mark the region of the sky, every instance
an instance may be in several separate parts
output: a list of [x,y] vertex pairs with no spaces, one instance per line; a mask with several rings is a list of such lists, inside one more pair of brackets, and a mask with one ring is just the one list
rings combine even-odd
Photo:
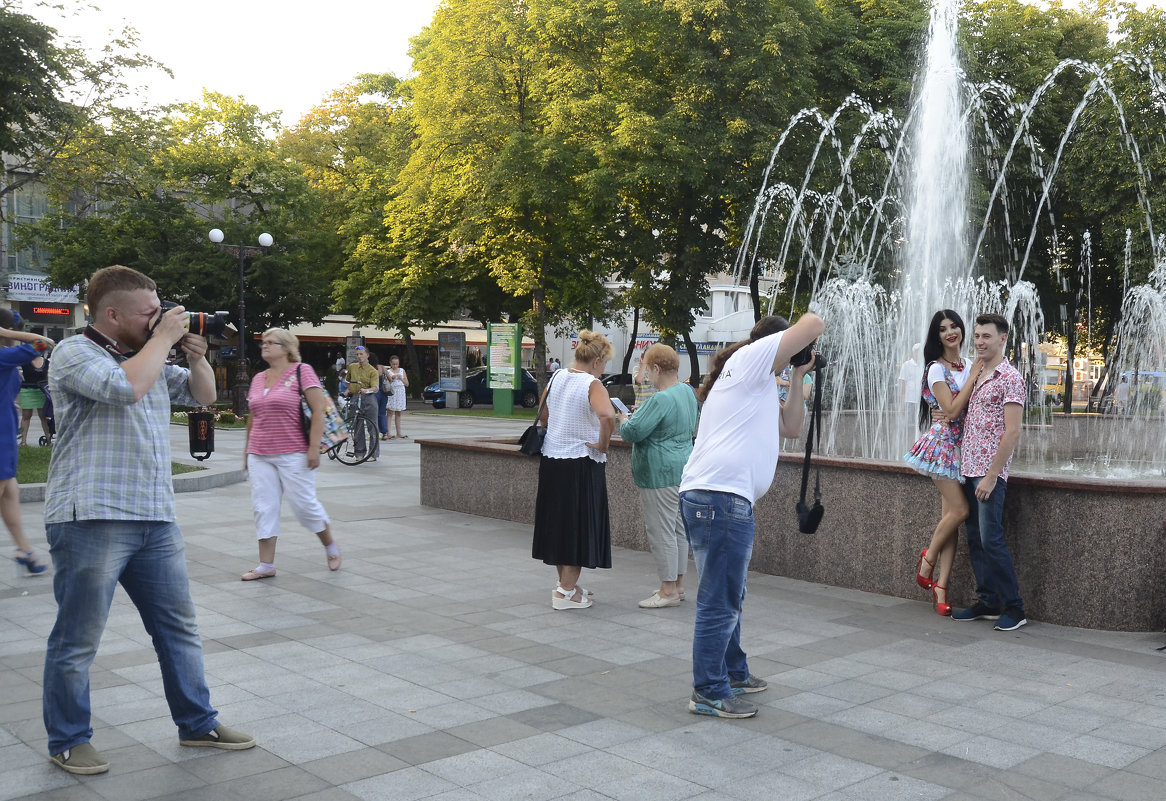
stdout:
[[[72,12],[65,16],[26,0],[25,10],[92,50],[98,50],[127,24],[138,30],[140,51],[165,64],[174,74],[173,79],[157,69],[138,75],[133,82],[141,85],[143,100],[154,105],[199,99],[203,88],[244,98],[265,112],[281,111],[284,125],[294,126],[305,112],[321,102],[327,93],[348,83],[363,72],[391,72],[404,78],[409,72],[408,41],[431,21],[439,0],[198,0],[63,0]],[[1139,6],[1162,5],[1166,0],[1137,0]]]
[[351,82],[359,73],[390,72],[403,77],[409,73],[408,41],[430,22],[440,0],[200,0],[196,3],[182,0],[90,0],[64,0],[73,15],[65,16],[26,2],[25,11],[56,28],[62,36],[77,37],[86,49],[99,49],[128,24],[139,33],[139,50],[166,65],[174,74],[173,79],[157,69],[146,73],[143,98],[151,104],[198,100],[203,88],[243,98],[266,112],[281,110],[284,124],[290,126],[332,90]]

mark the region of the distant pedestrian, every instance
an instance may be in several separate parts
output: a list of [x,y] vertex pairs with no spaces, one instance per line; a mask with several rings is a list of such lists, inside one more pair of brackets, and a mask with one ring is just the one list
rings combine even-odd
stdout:
[[32,415],[35,410],[39,418],[43,436],[47,438],[49,434],[49,426],[44,413],[46,401],[44,388],[47,384],[48,365],[46,358],[39,354],[37,358],[21,367],[22,379],[19,394],[19,406],[21,410],[20,433],[20,446],[26,446]]
[[1127,376],[1122,376],[1115,392],[1115,412],[1118,414],[1128,414],[1130,409],[1130,384]]
[[52,340],[22,331],[16,314],[12,310],[0,307],[0,514],[13,539],[16,549],[15,562],[31,574],[39,574],[46,570],[46,566],[36,555],[24,531],[19,498],[20,491],[16,476],[18,463],[17,437],[18,419],[15,405],[18,393],[23,391],[19,368],[35,361],[43,361],[43,355],[52,344]]
[[387,410],[388,414],[387,431],[392,432],[395,428],[396,434],[388,433],[387,439],[397,438],[402,439],[408,438],[402,431],[402,412],[406,410],[407,394],[409,380],[406,372],[400,365],[400,361],[398,355],[391,355],[386,373],[390,382],[391,393],[387,399]]
[[[369,420],[375,431],[378,412],[376,395],[379,390],[379,371],[369,363],[367,349],[363,346],[357,346],[355,350],[358,362],[348,365],[346,372],[347,385],[346,390],[351,402],[359,404],[359,412]],[[358,425],[354,439],[354,451],[359,459],[366,453],[371,453],[367,461],[375,462],[379,454],[380,437],[374,437],[371,443],[366,442],[366,428]]]
[[378,371],[378,381],[377,390],[375,394],[377,407],[377,417],[376,421],[378,433],[382,441],[387,439],[388,425],[387,408],[389,395],[384,389],[387,384],[387,367],[380,364],[376,353],[369,351],[369,363]]
[[545,406],[542,419],[547,428],[540,461],[532,551],[533,557],[557,568],[558,582],[552,594],[553,610],[585,609],[593,604],[591,593],[577,584],[582,568],[611,568],[610,524],[605,468],[610,437],[616,423],[611,399],[599,379],[614,349],[602,333],[581,330],[573,367],[555,372],[543,395]]
[[1014,631],[1027,623],[1011,553],[1005,540],[1003,512],[1010,462],[1021,433],[1026,388],[1023,378],[1003,354],[1009,330],[1008,321],[998,313],[977,316],[974,338],[978,361],[983,361],[983,369],[975,383],[968,405],[962,448],[962,473],[965,478],[964,490],[972,511],[966,522],[969,555],[977,583],[978,600],[975,605],[951,614],[954,620],[964,621],[984,619],[996,620],[995,630]]

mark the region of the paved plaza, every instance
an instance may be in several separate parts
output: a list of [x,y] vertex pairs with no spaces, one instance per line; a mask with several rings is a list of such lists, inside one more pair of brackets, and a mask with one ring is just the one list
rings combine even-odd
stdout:
[[[326,462],[319,472],[320,493],[345,556],[342,570],[330,574],[319,542],[285,514],[274,579],[244,583],[238,576],[257,563],[247,484],[177,495],[212,696],[223,723],[256,736],[258,747],[243,753],[181,748],[166,709],[156,657],[134,609],[119,589],[92,676],[95,745],[112,764],[109,774],[76,778],[49,764],[40,712],[44,643],[56,615],[49,578],[0,573],[0,799],[275,801],[279,800],[452,801],[657,801],[845,801],[1160,800],[1166,797],[1166,651],[1166,635],[1095,632],[1033,623],[1015,633],[994,632],[988,622],[956,623],[936,616],[924,599],[908,601],[751,573],[742,632],[753,672],[769,681],[769,691],[748,697],[762,708],[757,717],[736,722],[688,714],[693,600],[672,609],[640,610],[635,605],[658,585],[649,554],[616,549],[613,570],[584,572],[583,584],[596,592],[591,610],[551,611],[554,570],[530,558],[530,527],[419,506],[419,449],[411,440],[384,443],[380,461],[355,467]],[[519,434],[523,422],[408,413],[404,422],[413,437]],[[232,471],[240,462],[241,432],[219,432],[213,470]],[[41,503],[25,503],[22,511],[35,545],[44,550]],[[1131,576],[1130,604],[1143,592],[1160,592],[1163,576]],[[175,453],[185,452],[185,429],[173,427]],[[491,475],[482,475],[482,495],[491,492]],[[775,487],[789,496],[792,526],[794,488]]]

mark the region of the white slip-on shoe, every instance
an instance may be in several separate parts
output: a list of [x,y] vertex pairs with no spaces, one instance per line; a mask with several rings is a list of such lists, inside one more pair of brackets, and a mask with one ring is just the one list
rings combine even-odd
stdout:
[[681,602],[681,598],[670,599],[662,597],[657,590],[648,598],[639,602],[638,605],[641,608],[663,608],[679,606]]

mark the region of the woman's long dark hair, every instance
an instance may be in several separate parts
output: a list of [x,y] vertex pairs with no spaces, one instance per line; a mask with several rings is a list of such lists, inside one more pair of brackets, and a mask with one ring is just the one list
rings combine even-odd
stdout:
[[961,331],[961,350],[966,342],[966,329],[964,321],[958,313],[950,309],[944,309],[935,313],[930,323],[924,343],[923,354],[924,366],[943,357],[944,345],[940,337],[940,326],[944,320],[950,320]]
[[[961,336],[960,349],[966,344],[966,328],[962,317],[952,309],[943,309],[935,313],[931,321],[924,341],[923,356],[923,381],[927,382],[927,375],[928,365],[942,357],[944,352],[944,345],[940,336],[940,327],[944,320],[949,320],[960,330]],[[920,425],[925,426],[930,423],[930,406],[925,403],[920,403],[919,414]]]
[[728,360],[734,353],[742,347],[769,335],[788,329],[791,325],[785,318],[771,315],[763,318],[751,329],[749,337],[717,352],[714,356],[710,367],[710,371],[697,393],[697,401],[704,402]]

